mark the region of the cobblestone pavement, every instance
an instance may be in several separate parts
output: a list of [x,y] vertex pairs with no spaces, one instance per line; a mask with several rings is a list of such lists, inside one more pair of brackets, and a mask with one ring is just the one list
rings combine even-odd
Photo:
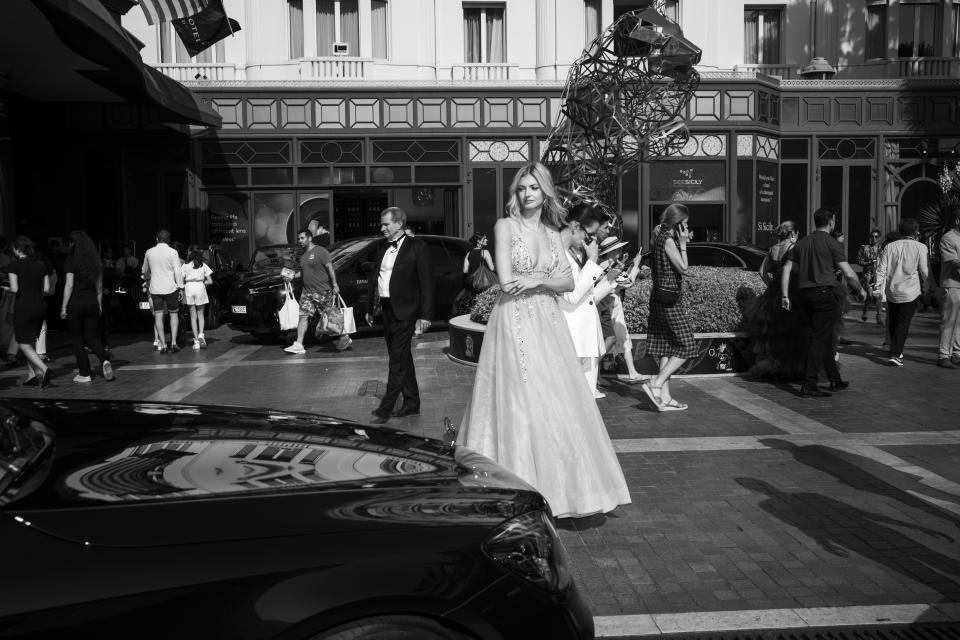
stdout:
[[[633,503],[607,516],[561,522],[561,533],[579,583],[597,617],[599,635],[642,635],[646,630],[705,630],[704,616],[729,622],[745,615],[756,622],[771,614],[778,621],[839,619],[851,611],[873,619],[960,620],[960,520],[960,372],[936,367],[936,317],[930,313],[916,316],[902,368],[886,367],[879,326],[862,323],[849,315],[840,362],[851,388],[828,399],[800,398],[795,387],[756,382],[740,377],[689,378],[675,382],[674,395],[691,405],[688,412],[656,413],[640,389],[609,378],[602,380],[608,397],[598,402],[629,482]],[[244,335],[222,328],[208,333],[209,349],[161,356],[136,336],[118,336],[114,346],[116,382],[72,383],[73,358],[66,345],[55,351],[55,388],[44,392],[47,397],[133,399],[261,406],[321,412],[366,422],[386,382],[386,351],[380,335],[356,336],[353,349],[337,354],[330,343],[311,347],[305,356],[287,355],[280,344],[257,344]],[[415,343],[415,358],[423,402],[421,416],[391,420],[390,425],[437,438],[445,415],[458,422],[471,389],[474,369],[450,361],[445,355],[446,333],[438,329]],[[33,396],[42,392],[16,386],[21,370],[0,372],[0,396]]]

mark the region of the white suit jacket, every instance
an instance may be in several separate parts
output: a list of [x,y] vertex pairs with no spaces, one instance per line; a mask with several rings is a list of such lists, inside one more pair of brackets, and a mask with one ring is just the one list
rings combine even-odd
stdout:
[[[598,357],[605,351],[603,338],[596,301],[601,300],[614,289],[615,284],[603,277],[603,269],[593,261],[587,260],[582,268],[568,250],[566,255],[571,267],[571,271],[574,282],[574,289],[558,298],[559,304],[569,327],[578,357]],[[599,279],[600,283],[594,286]]]

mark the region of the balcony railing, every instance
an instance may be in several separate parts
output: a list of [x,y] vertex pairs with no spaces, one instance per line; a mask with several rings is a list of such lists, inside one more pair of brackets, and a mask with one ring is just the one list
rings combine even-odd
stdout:
[[960,59],[945,57],[915,57],[910,58],[898,58],[889,60],[886,69],[888,78],[927,77],[955,78],[960,77]]
[[734,71],[739,72],[753,72],[780,78],[786,80],[799,78],[799,73],[800,65],[792,64],[739,64],[734,66]]
[[511,80],[511,70],[519,66],[517,64],[503,63],[466,63],[462,64],[453,64],[451,68],[452,80]]
[[167,76],[179,82],[199,80],[236,80],[236,70],[234,64],[222,63],[161,63],[156,68]]
[[362,79],[368,76],[372,62],[371,58],[339,57],[320,57],[303,59],[300,63],[300,77],[305,78],[333,79],[337,78],[348,79]]

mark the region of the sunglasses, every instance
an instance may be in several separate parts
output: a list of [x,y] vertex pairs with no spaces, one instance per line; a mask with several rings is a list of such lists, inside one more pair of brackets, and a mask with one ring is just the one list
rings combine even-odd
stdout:
[[872,234],[870,235],[874,238],[879,238],[881,237],[880,234]]

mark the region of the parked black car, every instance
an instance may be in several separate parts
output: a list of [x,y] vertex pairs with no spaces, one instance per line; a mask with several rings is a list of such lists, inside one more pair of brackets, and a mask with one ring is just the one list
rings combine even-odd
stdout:
[[[281,335],[277,313],[284,301],[284,282],[280,273],[284,266],[298,271],[302,249],[297,245],[273,245],[259,248],[245,273],[239,278],[229,294],[231,328],[250,333],[258,338],[275,337]],[[352,307],[359,329],[369,308],[368,293],[369,277],[376,277],[372,265],[379,242],[383,240],[382,236],[350,239],[336,243],[329,247],[341,294],[346,304]],[[453,314],[454,301],[463,288],[463,259],[471,248],[468,241],[456,237],[427,235],[416,235],[429,246],[431,266],[434,274],[435,319],[449,319]],[[302,283],[300,279],[294,279],[293,284],[295,296],[300,297]]]
[[[751,245],[741,245],[723,242],[689,242],[687,246],[688,265],[740,268],[753,271],[758,271],[763,261],[765,254],[763,250]],[[640,264],[649,266],[650,251],[645,251]]]
[[[211,278],[213,283],[207,287],[209,302],[205,311],[206,329],[216,329],[229,312],[228,291],[238,279],[240,274],[232,257],[218,245],[201,246],[204,261],[212,270]],[[148,326],[154,320],[150,310],[149,295],[145,290],[139,267],[135,272],[124,273],[118,276],[114,290],[119,306],[116,312],[118,316],[115,320],[123,327],[130,328]],[[181,327],[189,328],[189,316],[187,306],[181,305]]]
[[373,631],[404,629],[415,638],[593,638],[593,619],[572,581],[546,500],[529,485],[471,450],[396,430],[367,426],[316,415],[241,408],[103,401],[0,400],[0,538],[4,545],[5,588],[0,603],[0,638],[87,637],[286,639],[382,638]]

